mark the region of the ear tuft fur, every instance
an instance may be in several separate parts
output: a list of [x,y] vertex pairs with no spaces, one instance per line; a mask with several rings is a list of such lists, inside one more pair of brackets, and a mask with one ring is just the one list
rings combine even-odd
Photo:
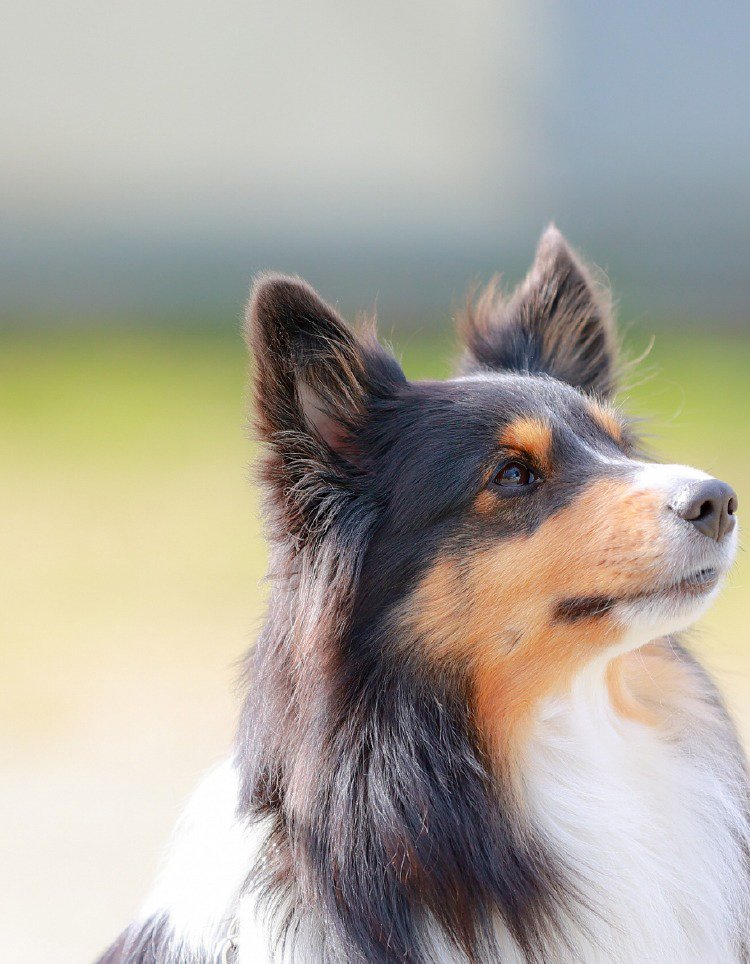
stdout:
[[476,301],[470,303],[460,322],[460,331],[467,348],[462,367],[463,372],[487,370],[548,374],[592,394],[608,397],[616,390],[617,342],[608,289],[595,280],[591,272],[570,248],[558,229],[552,225],[541,236],[534,263],[525,279],[507,302],[501,294],[497,280],[493,280]]

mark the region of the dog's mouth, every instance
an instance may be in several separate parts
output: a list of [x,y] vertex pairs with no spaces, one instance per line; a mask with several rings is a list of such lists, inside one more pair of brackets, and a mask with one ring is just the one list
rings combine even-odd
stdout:
[[662,582],[617,601],[628,603],[655,602],[688,603],[693,600],[697,600],[710,594],[718,585],[721,573],[715,566],[692,569],[672,582]]
[[643,594],[643,598],[664,595],[674,597],[697,597],[712,591],[717,585],[719,581],[719,571],[713,567],[707,567],[692,572],[667,586]]
[[606,615],[619,604],[637,604],[662,600],[685,601],[707,595],[717,587],[720,577],[718,569],[714,567],[705,567],[690,572],[675,581],[637,592],[621,596],[610,596],[604,595],[585,597],[575,597],[563,600],[556,608],[555,616],[558,621],[572,622]]

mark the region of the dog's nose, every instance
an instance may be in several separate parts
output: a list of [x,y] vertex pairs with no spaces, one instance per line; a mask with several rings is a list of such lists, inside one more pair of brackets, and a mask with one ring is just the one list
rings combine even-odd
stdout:
[[738,499],[732,487],[716,478],[691,483],[680,491],[669,506],[682,519],[692,524],[701,533],[717,541],[721,540],[734,529],[736,522],[735,515],[738,505]]

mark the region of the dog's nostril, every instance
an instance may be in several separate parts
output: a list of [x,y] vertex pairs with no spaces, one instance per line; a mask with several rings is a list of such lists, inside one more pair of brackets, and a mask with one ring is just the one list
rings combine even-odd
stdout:
[[[714,504],[710,501],[704,501],[700,507],[698,512],[697,519],[702,519],[706,518],[710,516],[714,510]],[[689,521],[693,521],[692,519]]]
[[710,479],[692,483],[680,492],[676,501],[672,506],[676,514],[685,521],[691,523],[700,533],[718,541],[734,529],[738,501],[735,491],[727,484],[715,479]]

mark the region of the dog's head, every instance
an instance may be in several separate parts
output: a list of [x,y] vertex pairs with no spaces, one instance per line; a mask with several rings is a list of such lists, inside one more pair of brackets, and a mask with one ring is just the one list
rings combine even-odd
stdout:
[[[680,629],[694,621],[712,599],[735,554],[737,498],[728,485],[694,469],[643,460],[628,423],[613,404],[617,365],[615,332],[606,296],[554,227],[545,232],[529,275],[507,302],[491,288],[466,314],[461,327],[466,348],[459,377],[443,382],[411,383],[371,334],[358,336],[302,280],[266,276],[256,283],[248,315],[248,335],[255,357],[256,407],[260,432],[269,448],[265,476],[272,493],[277,540],[281,535],[293,592],[303,591],[305,578],[334,581],[345,571],[346,587],[329,619],[349,628],[349,652],[365,639],[369,652],[388,647],[471,681],[480,718],[491,719],[529,706],[570,679],[587,662]],[[318,606],[326,608],[325,585]]]

